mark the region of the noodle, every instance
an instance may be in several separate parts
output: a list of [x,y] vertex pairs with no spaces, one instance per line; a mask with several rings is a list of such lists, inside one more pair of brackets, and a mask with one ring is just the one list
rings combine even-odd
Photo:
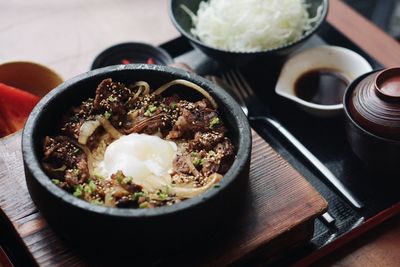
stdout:
[[[176,203],[203,193],[221,180],[231,165],[235,157],[234,148],[229,138],[225,136],[227,130],[219,115],[216,102],[207,91],[194,83],[181,79],[172,80],[153,91],[146,81],[138,81],[129,86],[106,79],[97,86],[95,98],[90,98],[82,102],[79,107],[73,107],[63,120],[57,136],[45,138],[43,166],[52,178],[53,183],[70,192],[75,196],[95,204],[111,207],[151,208]],[[174,85],[182,85],[201,94],[201,100],[193,102],[183,99],[178,95],[166,96],[161,95]]]

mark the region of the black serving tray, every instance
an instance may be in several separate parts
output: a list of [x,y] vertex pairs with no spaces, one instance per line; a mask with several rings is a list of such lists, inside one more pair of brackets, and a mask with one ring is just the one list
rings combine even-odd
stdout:
[[[344,115],[333,118],[318,118],[310,115],[299,108],[293,103],[275,94],[275,84],[281,69],[281,63],[274,66],[248,66],[241,69],[243,74],[262,100],[262,103],[270,108],[274,116],[338,177],[365,206],[358,210],[348,204],[300,154],[273,129],[259,123],[251,122],[253,128],[279,153],[305,177],[329,203],[329,211],[335,219],[335,225],[327,225],[316,219],[314,236],[308,244],[298,250],[288,259],[283,262],[279,262],[279,266],[292,264],[301,260],[307,262],[305,258],[319,258],[325,253],[317,253],[329,247],[337,247],[351,239],[374,226],[399,212],[398,204],[400,200],[399,183],[395,177],[388,177],[378,173],[370,173],[352,152],[350,146],[345,137],[344,124]],[[189,64],[199,75],[217,75],[229,68],[219,64],[198,51],[193,49],[184,38],[180,37],[160,46],[166,50],[174,57],[175,61]],[[383,68],[380,64],[330,25],[326,22],[321,28],[317,35],[313,37],[304,45],[303,49],[324,44],[335,45],[348,48],[364,56],[374,69]],[[380,216],[379,220],[373,220]],[[336,246],[331,246],[336,242]]]

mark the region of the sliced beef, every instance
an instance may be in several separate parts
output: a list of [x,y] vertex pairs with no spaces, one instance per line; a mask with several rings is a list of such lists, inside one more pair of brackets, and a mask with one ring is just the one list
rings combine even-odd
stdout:
[[213,132],[197,132],[194,137],[189,143],[189,148],[195,150],[203,150],[201,149],[207,150],[207,151],[212,149],[215,145],[222,141],[224,137],[224,133],[220,132],[216,132],[212,131]]
[[186,155],[180,155],[176,156],[173,162],[173,167],[174,171],[181,173],[187,174],[191,174],[191,166],[189,166],[188,161],[189,160],[191,160],[187,158],[190,156]]
[[98,86],[96,90],[96,95],[94,101],[94,110],[99,114],[104,114],[110,121],[115,127],[118,127],[121,121],[123,121],[125,115],[126,115],[128,107],[126,104],[131,97],[131,91],[123,84],[118,82],[112,82],[112,79],[104,79]]
[[214,173],[219,172],[219,169],[220,167],[218,163],[214,161],[208,160],[204,160],[201,171],[206,177]]
[[88,139],[86,144],[88,148],[92,150],[98,146],[101,140],[101,136],[105,133],[105,131],[103,127],[97,127],[95,131],[93,133]]
[[87,160],[87,156],[83,150],[76,144],[74,140],[69,137],[63,136],[58,136],[54,138],[46,137],[44,145],[44,161],[48,167],[49,167],[47,171],[51,171],[62,168],[65,172],[64,174],[67,185],[71,187],[75,186],[82,182],[86,181],[89,177],[88,167]]
[[228,140],[230,139],[225,138],[223,142],[216,145],[217,146],[213,149],[215,150],[217,154],[221,155],[220,163],[219,166],[218,173],[223,174],[225,174],[229,169],[233,162],[235,158],[235,154],[234,147],[230,141]]
[[171,128],[171,121],[165,114],[161,113],[149,117],[143,116],[138,117],[134,122],[133,126],[126,132],[129,133],[145,133],[151,135],[161,132],[164,136]]
[[88,101],[85,101],[78,107],[73,108],[70,110],[68,115],[64,117],[62,124],[61,132],[63,135],[71,137],[77,140],[78,139],[81,125],[87,120],[93,119],[95,115],[93,107],[93,99],[89,99]]
[[187,138],[191,138],[198,132],[206,132],[211,130],[219,132],[226,131],[219,119],[218,114],[214,109],[208,107],[207,103],[203,100],[195,103],[194,104],[186,101],[180,101],[178,105],[180,109],[180,115],[177,120],[169,136],[170,139],[178,138],[180,137]]

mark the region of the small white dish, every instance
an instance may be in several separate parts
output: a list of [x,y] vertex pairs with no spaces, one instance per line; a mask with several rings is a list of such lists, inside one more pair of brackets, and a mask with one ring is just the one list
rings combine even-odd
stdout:
[[302,75],[312,70],[325,69],[330,69],[342,75],[350,83],[362,74],[372,71],[371,65],[360,55],[353,51],[342,47],[332,46],[318,46],[298,53],[289,58],[284,65],[282,69],[275,88],[275,92],[280,95],[297,103],[303,109],[311,114],[322,117],[331,117],[342,113],[343,109],[343,104],[327,105],[318,104],[306,101],[296,96],[295,89],[295,83]]

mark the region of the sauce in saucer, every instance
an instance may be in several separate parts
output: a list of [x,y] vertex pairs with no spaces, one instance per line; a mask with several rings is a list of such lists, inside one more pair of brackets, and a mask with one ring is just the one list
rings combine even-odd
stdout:
[[295,95],[300,98],[306,101],[317,104],[326,105],[336,105],[341,103],[343,98],[344,93],[349,83],[348,79],[347,79],[339,72],[333,69],[328,69],[316,69],[308,71],[303,74],[296,80],[295,85]]

